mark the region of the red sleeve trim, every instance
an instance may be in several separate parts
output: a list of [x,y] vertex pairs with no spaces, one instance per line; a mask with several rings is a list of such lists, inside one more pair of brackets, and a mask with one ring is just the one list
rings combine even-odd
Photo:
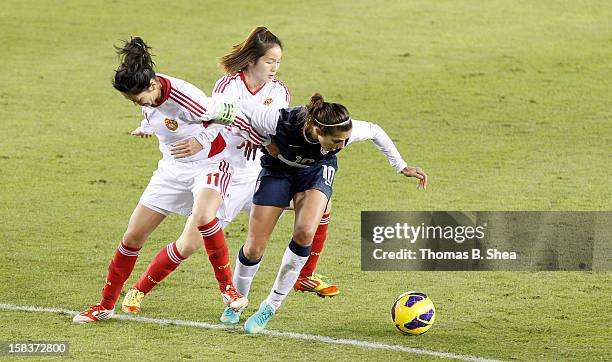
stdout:
[[241,72],[239,72],[232,76],[226,75],[218,84],[213,92],[214,93],[224,93],[224,92],[229,84],[238,77]]
[[239,117],[236,117],[236,119],[233,124],[239,129],[247,132],[252,140],[257,144],[261,144],[265,141],[265,137],[264,137],[260,135],[254,130],[250,124],[243,119]]
[[185,94],[173,88],[169,97],[181,106],[189,111],[197,117],[200,118],[203,116],[207,109],[205,108],[191,98]]
[[224,89],[224,84],[228,82],[229,82],[229,77],[230,76],[226,75],[219,80],[213,90],[213,94],[216,93],[221,93],[223,92],[219,90],[223,87]]

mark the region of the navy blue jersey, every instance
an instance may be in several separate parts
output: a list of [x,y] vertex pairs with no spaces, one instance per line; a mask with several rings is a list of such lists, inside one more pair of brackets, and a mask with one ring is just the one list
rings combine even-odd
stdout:
[[[297,170],[319,165],[331,160],[341,150],[324,151],[319,143],[311,143],[305,137],[303,128],[306,115],[305,107],[301,106],[292,108],[276,109],[245,101],[238,100],[236,104],[241,112],[236,117],[236,121],[230,125],[232,132],[258,145],[265,144],[269,138],[279,150],[280,154],[278,158],[273,157],[265,150],[262,159],[262,167],[286,170]],[[353,119],[350,137],[345,142],[345,146],[357,141],[373,140],[379,150],[383,152],[395,170],[400,173],[407,165],[390,138],[380,127],[372,123]]]
[[328,151],[323,150],[319,143],[312,143],[306,140],[303,128],[306,114],[304,106],[280,109],[278,115],[278,119],[276,127],[276,132],[271,138],[272,142],[277,146],[280,151],[278,158],[272,156],[264,149],[264,154],[261,159],[262,167],[280,169],[287,169],[304,168],[315,165],[322,161],[328,160],[335,156],[340,150]]

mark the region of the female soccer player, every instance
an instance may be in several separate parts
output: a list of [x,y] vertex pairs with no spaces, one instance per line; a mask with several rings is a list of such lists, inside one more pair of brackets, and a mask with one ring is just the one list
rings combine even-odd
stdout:
[[241,267],[251,271],[249,285],[254,275],[267,243],[279,217],[292,199],[295,207],[295,220],[292,238],[284,254],[276,280],[266,300],[261,303],[259,310],[245,322],[246,333],[257,333],[263,330],[297,280],[300,270],[310,254],[313,237],[331,195],[334,178],[337,169],[336,154],[344,147],[353,142],[372,139],[385,154],[396,171],[408,177],[415,177],[419,180],[418,187],[425,188],[427,184],[427,175],[418,167],[409,167],[384,131],[375,124],[351,119],[346,108],[338,103],[325,103],[321,94],[314,94],[307,106],[277,110],[243,102],[237,104],[248,119],[247,131],[258,133],[262,142],[267,137],[271,137],[272,145],[263,152],[262,163],[263,168],[259,176],[257,189],[254,196],[247,239],[240,252],[246,261]]
[[[280,80],[276,79],[276,74],[280,66],[282,55],[282,41],[265,27],[256,27],[243,42],[234,46],[231,51],[220,59],[220,63],[226,74],[217,81],[212,92],[212,97],[223,102],[234,103],[238,100],[248,101],[276,109],[289,107],[290,97],[288,89]],[[227,149],[228,159],[236,171],[231,180],[232,197],[224,200],[219,210],[219,222],[224,229],[242,210],[249,214],[257,177],[261,169],[259,157],[260,153],[253,159],[244,156],[239,144],[230,144]],[[243,142],[242,138],[233,138],[237,142]]]
[[[226,305],[239,310],[247,305],[247,299],[238,293],[233,286],[228,250],[216,214],[221,201],[226,195],[232,172],[230,165],[223,157],[226,141],[221,132],[225,126],[208,122],[214,119],[228,123],[235,120],[235,111],[232,105],[208,98],[195,86],[182,80],[156,73],[148,47],[141,38],[136,37],[117,50],[121,58],[121,64],[116,71],[112,85],[127,99],[141,106],[145,119],[143,123],[152,129],[159,140],[159,146],[163,156],[129,221],[128,227],[110,264],[100,303],[95,304],[73,318],[74,322],[85,323],[108,319],[113,316],[115,303],[123,286],[133,269],[140,249],[148,237],[170,212],[187,216],[191,214],[179,239],[161,249],[142,277],[127,294],[122,309],[127,312],[138,312],[143,296],[188,257],[201,247],[203,241]],[[185,140],[195,138],[201,151],[193,152],[193,144]],[[143,137],[145,133],[141,128],[132,133]]]
[[[230,102],[245,100],[277,109],[289,107],[290,95],[286,86],[276,78],[282,55],[282,44],[279,38],[265,27],[256,27],[243,42],[234,46],[232,50],[221,58],[220,62],[227,75],[217,81],[213,90],[212,96]],[[232,196],[223,201],[218,215],[222,227],[226,226],[242,211],[250,213],[257,178],[261,169],[259,155],[251,161],[243,156],[238,148],[231,145],[228,149],[231,163],[236,171],[231,180]],[[322,280],[320,275],[314,274],[315,266],[323,249],[330,217],[331,205],[330,201],[315,233],[311,254],[295,285],[296,290],[316,293],[322,297],[332,297],[340,293],[338,288]],[[250,272],[241,268],[242,262],[247,263],[242,252],[239,252],[233,281],[238,291],[243,290],[248,291],[248,286],[242,287],[244,282],[248,283]],[[231,308],[226,308],[221,320],[227,323],[237,323],[239,318]],[[246,272],[246,280],[241,276]]]

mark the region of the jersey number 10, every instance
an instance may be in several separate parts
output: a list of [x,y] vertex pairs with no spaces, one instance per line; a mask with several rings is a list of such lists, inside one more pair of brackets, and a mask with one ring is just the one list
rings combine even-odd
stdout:
[[323,165],[323,176],[325,180],[325,184],[329,186],[333,186],[333,181],[335,174],[335,168],[331,166],[327,165]]

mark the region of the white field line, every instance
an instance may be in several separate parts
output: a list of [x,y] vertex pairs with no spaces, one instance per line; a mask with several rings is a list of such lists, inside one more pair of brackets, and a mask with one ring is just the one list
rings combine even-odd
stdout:
[[[393,345],[349,339],[340,339],[318,335],[268,330],[264,330],[261,334],[271,336],[313,341],[325,343],[354,346],[366,349],[371,349],[388,350],[423,355],[467,361],[490,362],[497,362],[499,361],[475,356],[455,354],[454,353],[433,351],[425,349],[414,348],[397,345]],[[241,327],[185,320],[179,320],[161,319],[142,317],[136,317],[124,314],[117,314],[112,318],[117,319],[154,324],[186,326],[206,329],[227,330],[241,330]],[[29,306],[22,306],[0,303],[0,309],[16,311],[43,312],[73,315],[80,313],[75,311],[58,308],[49,308]]]

